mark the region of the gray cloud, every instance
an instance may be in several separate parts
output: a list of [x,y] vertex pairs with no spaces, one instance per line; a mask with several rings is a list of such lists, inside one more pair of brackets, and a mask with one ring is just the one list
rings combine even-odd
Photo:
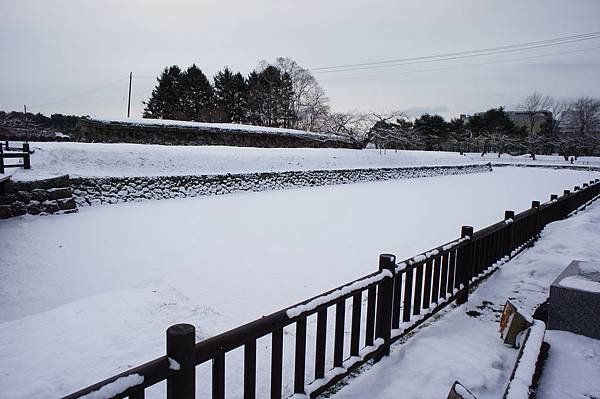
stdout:
[[[503,1],[447,0],[412,1],[374,0],[285,1],[277,0],[236,1],[230,0],[98,0],[5,0],[0,2],[0,51],[4,62],[0,63],[0,110],[22,109],[23,104],[31,105],[32,111],[86,114],[123,115],[126,109],[127,77],[130,71],[134,72],[133,111],[138,116],[155,82],[154,78],[166,65],[177,64],[185,67],[195,62],[210,76],[226,64],[247,74],[261,59],[271,60],[278,56],[290,56],[307,68],[445,53],[553,38],[598,30],[600,3],[595,0],[572,1],[567,8],[562,0]],[[589,42],[509,55],[345,73],[317,75],[331,100],[332,108],[338,110],[428,109],[448,117],[517,101],[535,89],[557,96],[600,95],[600,75],[594,70],[600,61],[600,50],[526,61],[481,65],[466,65],[570,49],[600,46],[600,39]]]

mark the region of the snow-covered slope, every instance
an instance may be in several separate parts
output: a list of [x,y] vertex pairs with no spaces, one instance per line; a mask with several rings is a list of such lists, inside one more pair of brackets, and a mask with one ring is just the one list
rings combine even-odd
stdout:
[[373,149],[360,150],[342,149],[274,148],[233,147],[211,146],[173,146],[130,144],[110,144],[51,142],[38,142],[30,144],[35,153],[31,155],[32,170],[9,169],[15,178],[23,180],[41,177],[68,174],[74,176],[144,176],[235,173],[323,169],[348,169],[437,165],[461,165],[478,163],[465,156],[450,152],[398,151],[389,150],[383,153]]

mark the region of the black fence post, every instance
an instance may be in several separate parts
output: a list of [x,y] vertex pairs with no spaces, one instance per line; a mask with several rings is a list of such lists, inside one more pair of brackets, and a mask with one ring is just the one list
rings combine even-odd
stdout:
[[30,157],[30,148],[28,143],[23,143],[23,165],[24,169],[29,169],[31,168]]
[[504,217],[505,222],[511,220],[510,224],[507,228],[508,230],[507,237],[507,241],[504,255],[510,256],[512,255],[512,251],[514,247],[514,222],[515,212],[511,210],[506,210]]
[[5,172],[4,159],[3,154],[3,150],[1,144],[0,146],[0,173],[4,174]]
[[374,362],[378,362],[382,358],[389,355],[390,351],[391,327],[392,308],[393,296],[393,278],[395,266],[395,255],[389,254],[381,254],[379,258],[379,271],[387,270],[392,274],[383,278],[380,283],[377,295],[376,329],[376,338],[380,338],[384,340],[384,344],[379,352],[374,358]]
[[188,324],[177,324],[168,328],[166,332],[166,346],[167,355],[171,364],[171,369],[175,370],[174,374],[167,379],[167,399],[195,399],[195,326]]
[[563,208],[564,206],[563,213],[563,219],[567,218],[570,212],[570,190],[565,190],[564,189],[563,194],[566,198],[564,201],[564,203]]
[[473,227],[469,226],[462,226],[461,231],[461,238],[469,237],[469,241],[462,249],[462,254],[460,262],[460,281],[463,285],[463,289],[459,288],[459,292],[456,298],[456,302],[458,305],[466,303],[468,301],[468,297],[470,284],[470,280],[473,274]]
[[540,201],[532,201],[532,209],[535,209],[533,232],[534,233],[532,239],[531,246],[533,246],[535,241],[537,240],[541,231],[540,220]]

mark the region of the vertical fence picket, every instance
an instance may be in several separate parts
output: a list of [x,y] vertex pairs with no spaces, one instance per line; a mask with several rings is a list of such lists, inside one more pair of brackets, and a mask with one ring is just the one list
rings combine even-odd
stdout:
[[446,299],[448,279],[448,269],[449,263],[448,254],[444,254],[442,258],[441,272],[440,279],[440,296],[442,299]]
[[413,298],[413,315],[419,315],[421,311],[421,303],[423,287],[423,263],[419,262],[414,269],[415,275],[414,300]]
[[212,399],[225,399],[225,354],[221,352],[216,354],[212,362]]
[[432,287],[433,269],[432,260],[431,258],[426,261],[425,267],[425,278],[424,283],[423,304],[423,308],[428,309],[430,305],[432,293]]
[[453,293],[455,285],[455,281],[456,259],[456,250],[451,250],[449,260],[448,278],[447,293],[452,297]]
[[340,299],[336,304],[335,328],[334,335],[334,367],[342,367],[343,362],[344,340],[345,314],[345,299]]
[[317,314],[316,343],[315,356],[315,380],[323,378],[325,373],[326,338],[327,318],[327,308],[320,310]]
[[405,273],[404,295],[403,304],[403,322],[409,322],[411,317],[412,295],[413,275],[413,268],[408,268]]
[[283,352],[283,328],[280,327],[275,329],[272,333],[271,363],[271,399],[280,399],[282,395],[282,374]]
[[401,308],[402,292],[402,283],[403,273],[400,272],[395,275],[394,280],[394,286],[392,318],[392,328],[397,329],[399,328]]
[[362,291],[353,295],[352,310],[351,330],[350,351],[350,356],[359,356],[360,338],[361,317],[362,305]]
[[254,339],[244,345],[244,373],[243,377],[244,391],[244,399],[254,399],[256,396],[256,340]]
[[307,321],[306,316],[299,319],[296,323],[296,330],[295,353],[294,378],[294,393],[300,394],[304,394],[305,380],[305,375],[306,371],[305,367],[306,361],[306,329]]
[[145,399],[145,390],[142,388],[129,395],[128,399]]
[[441,275],[441,259],[439,256],[435,258],[434,257],[432,266],[433,268],[432,292],[431,295],[431,302],[437,304],[439,299],[440,273]]
[[366,321],[365,342],[365,346],[372,346],[374,342],[375,322],[376,300],[376,286],[370,286],[367,292],[367,308]]

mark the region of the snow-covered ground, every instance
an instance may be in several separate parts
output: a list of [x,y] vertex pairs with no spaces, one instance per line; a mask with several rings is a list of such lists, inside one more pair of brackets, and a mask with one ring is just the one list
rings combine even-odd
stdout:
[[583,399],[600,398],[600,340],[595,339],[563,331],[550,330],[546,332],[545,341],[551,345],[540,382],[537,395],[537,399],[562,399],[566,398]]
[[31,155],[32,170],[25,170],[21,168],[8,169],[8,173],[13,173],[16,179],[25,180],[67,174],[74,176],[145,176],[236,173],[322,169],[346,169],[440,165],[460,165],[477,163],[465,156],[450,152],[398,151],[387,150],[385,154],[373,149],[362,150],[340,149],[276,148],[231,147],[221,146],[173,146],[130,144],[106,144],[59,142],[36,142],[30,144],[35,153]]
[[564,157],[557,155],[536,155],[536,159],[534,161],[529,154],[514,156],[507,154],[502,154],[499,158],[497,153],[487,153],[483,156],[479,153],[467,153],[467,156],[474,161],[482,162],[520,164],[528,164],[549,165],[568,166],[572,165],[577,166],[600,167],[600,157],[586,156],[577,157],[579,158],[573,161],[573,165],[570,161],[565,161]]
[[[433,399],[446,397],[453,382],[458,380],[480,399],[496,399],[502,396],[517,355],[517,350],[504,345],[499,335],[499,317],[508,298],[529,314],[547,298],[550,284],[573,259],[594,260],[600,258],[600,203],[596,202],[584,212],[567,220],[548,225],[536,245],[504,265],[475,291],[465,306],[445,311],[442,318],[428,325],[404,343],[395,346],[391,355],[353,380],[333,397],[337,399],[356,399],[370,397],[381,399],[396,399],[401,391],[403,398]],[[548,331],[545,336],[551,347],[541,383],[538,399],[578,398],[582,399],[600,397],[600,341],[564,332]]]
[[[25,216],[0,222],[0,251],[3,265],[0,271],[0,389],[5,398],[43,398],[60,396],[164,354],[164,329],[177,322],[192,322],[196,327],[199,341],[374,271],[379,253],[394,253],[403,259],[458,237],[461,223],[481,228],[501,219],[505,209],[521,210],[530,207],[531,200],[547,200],[550,195],[598,177],[598,173],[561,170],[501,168],[489,173],[346,185],[124,204],[86,208],[75,214],[43,217]],[[596,219],[589,221],[588,211],[574,219],[570,231],[570,244],[553,240],[542,265],[537,257],[523,256],[522,269],[506,274],[508,279],[480,297],[491,297],[496,308],[510,295],[532,298],[522,305],[525,309],[544,297],[543,288],[571,258],[585,259],[597,251],[599,211],[595,208]],[[444,330],[445,318],[440,323],[446,334],[420,333],[416,339],[446,339],[447,347],[432,352],[446,353],[448,363],[455,354],[452,346],[467,342],[469,328],[490,333],[475,345],[482,350],[465,367],[482,369],[462,381],[473,388],[500,385],[510,359],[509,350],[492,346],[495,324],[485,321],[491,314],[471,319],[458,312],[454,318],[468,323],[458,331]],[[413,355],[404,354],[404,370],[421,367],[423,346],[417,345]],[[240,364],[228,360],[228,390],[241,378]],[[206,374],[199,369],[199,390],[207,390]],[[426,379],[397,377],[416,387]],[[491,365],[495,375],[483,375],[482,365]],[[292,336],[286,333],[284,347],[290,349]],[[259,381],[259,393],[268,389],[267,382]],[[431,382],[446,382],[430,373]],[[474,308],[482,299],[475,299],[469,306]]]

